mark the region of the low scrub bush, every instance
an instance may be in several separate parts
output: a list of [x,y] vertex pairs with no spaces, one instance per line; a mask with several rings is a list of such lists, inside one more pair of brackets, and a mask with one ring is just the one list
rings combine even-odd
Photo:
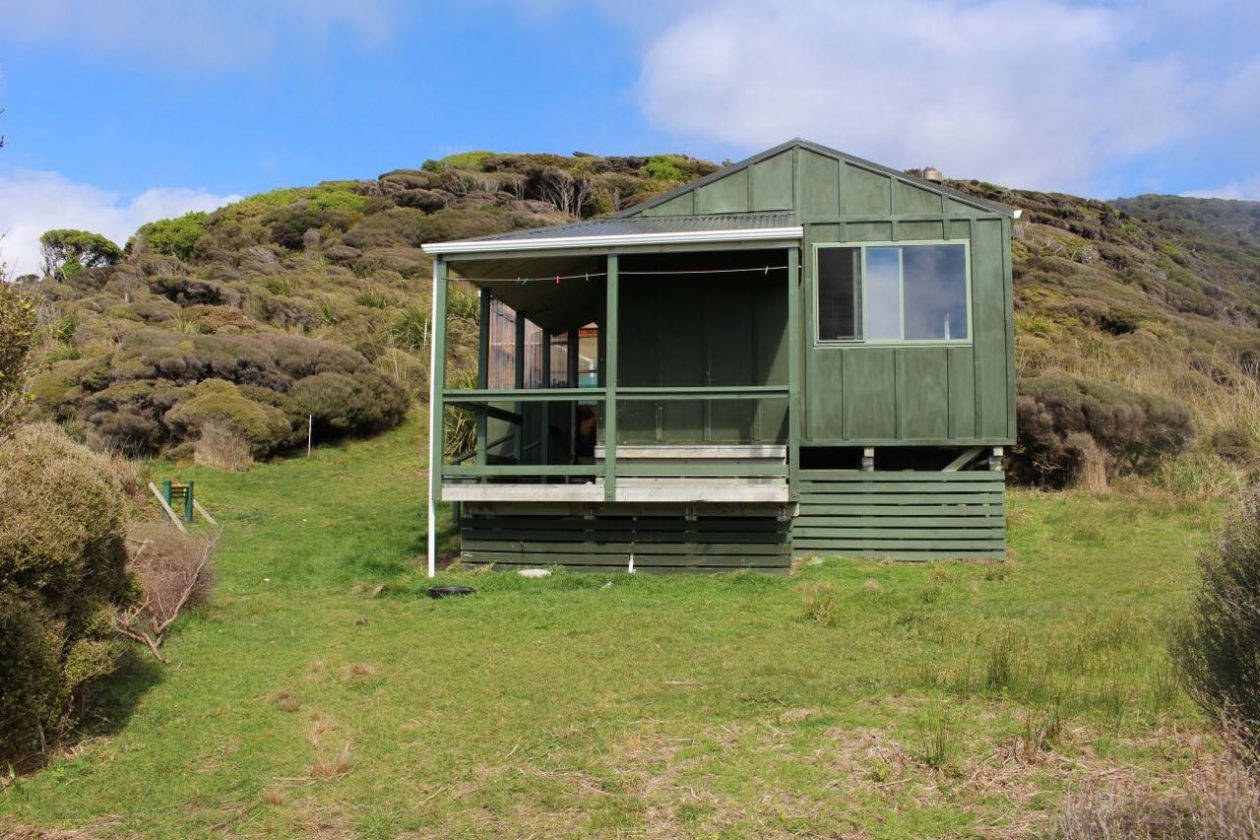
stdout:
[[1077,481],[1095,449],[1105,456],[1108,476],[1130,472],[1145,472],[1158,465],[1163,458],[1185,451],[1192,442],[1196,431],[1188,405],[1168,397],[1140,394],[1114,383],[1093,381],[1057,374],[1020,379],[1017,403],[1019,442],[1011,459],[1012,475],[1025,483],[1062,487]]
[[126,498],[108,460],[71,441],[61,430],[47,423],[21,426],[10,439],[0,444],[0,762],[13,761],[41,749],[70,730],[76,722],[91,683],[112,671],[122,650],[112,633],[113,608],[132,594],[126,571],[125,530]]
[[[327,437],[376,432],[399,424],[409,403],[402,387],[360,353],[345,346],[304,337],[267,334],[183,334],[141,328],[126,336],[119,347],[93,360],[63,360],[33,381],[36,404],[46,415],[64,422],[83,422],[88,442],[96,447],[144,456],[202,442],[203,457],[215,458],[209,450],[226,441],[219,431],[205,431],[214,425],[247,445],[252,458],[263,457],[302,438],[307,415],[313,415]],[[240,463],[238,458],[219,447],[227,462]]]
[[1094,840],[1101,837],[1122,840],[1260,840],[1260,790],[1254,777],[1236,762],[1224,761],[1194,769],[1180,778],[1177,788],[1161,792],[1146,788],[1126,789],[1093,783],[1065,800],[1054,836],[1066,840]]
[[1217,545],[1199,558],[1202,579],[1189,616],[1174,634],[1171,648],[1185,687],[1198,704],[1212,717],[1230,726],[1251,761],[1260,762],[1260,490],[1253,489],[1246,495],[1237,509],[1228,517]]
[[228,429],[248,445],[252,455],[260,455],[273,451],[288,440],[293,429],[285,414],[277,408],[254,401],[243,395],[235,384],[219,379],[209,379],[197,384],[194,397],[178,404],[164,415],[164,419],[175,437],[182,439],[199,439],[207,426],[213,425]]

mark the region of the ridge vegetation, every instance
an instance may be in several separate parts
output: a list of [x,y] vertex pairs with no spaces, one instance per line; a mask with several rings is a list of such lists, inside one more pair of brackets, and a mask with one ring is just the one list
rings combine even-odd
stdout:
[[[32,387],[38,411],[94,445],[137,454],[198,455],[209,463],[267,456],[301,440],[312,417],[317,441],[391,428],[427,390],[431,260],[419,249],[422,242],[489,234],[612,213],[715,170],[718,165],[678,155],[643,157],[495,153],[476,150],[364,180],[331,181],[252,196],[223,209],[150,223],[102,265],[100,242],[89,259],[65,251],[75,232],[59,231],[47,276],[19,278],[39,291],[45,334]],[[1260,435],[1260,204],[1155,196],[1108,202],[1005,188],[977,181],[949,181],[950,187],[1025,210],[1013,229],[1021,441],[1012,461],[1015,478],[1053,486],[1081,483],[1096,486],[1135,471],[1186,491],[1209,491],[1256,462]],[[457,285],[451,297],[453,376],[466,378],[474,349],[476,297]],[[234,457],[215,458],[225,440]]]

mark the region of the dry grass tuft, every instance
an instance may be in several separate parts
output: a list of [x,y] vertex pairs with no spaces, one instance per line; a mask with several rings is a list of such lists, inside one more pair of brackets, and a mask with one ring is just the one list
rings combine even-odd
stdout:
[[342,777],[349,773],[352,767],[351,752],[351,745],[347,742],[339,753],[330,759],[317,751],[316,759],[307,770],[307,775],[314,779],[333,779]]
[[353,622],[355,626],[362,626],[367,624],[368,622],[367,618],[363,616],[357,616]]
[[311,673],[317,674],[322,673],[325,669],[325,663],[321,660],[313,660],[309,667]]
[[357,594],[365,594],[373,598],[379,597],[385,592],[387,588],[385,584],[356,584],[351,587],[351,592]]
[[347,666],[346,673],[347,678],[352,678],[373,675],[376,669],[371,664],[364,662],[360,662]]
[[297,711],[301,708],[301,704],[297,697],[287,691],[281,691],[272,696],[272,702],[278,707],[284,711],[292,713]]
[[194,447],[194,461],[198,464],[221,470],[236,472],[244,472],[252,467],[254,460],[248,441],[241,437],[235,430],[224,424],[216,422],[207,422],[202,426],[199,437]]
[[264,791],[262,798],[266,803],[277,806],[282,805],[286,802],[286,797],[277,791],[273,790]]
[[833,626],[839,621],[839,603],[835,586],[829,580],[803,585],[800,589],[805,619],[829,626]]

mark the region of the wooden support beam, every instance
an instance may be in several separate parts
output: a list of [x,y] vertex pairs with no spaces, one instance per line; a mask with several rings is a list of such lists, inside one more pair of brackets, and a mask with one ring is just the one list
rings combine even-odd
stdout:
[[977,457],[982,451],[982,447],[973,447],[965,450],[942,470],[948,472],[958,471]]
[[788,358],[788,428],[789,497],[791,501],[797,498],[799,481],[801,424],[800,411],[801,354],[802,348],[799,283],[800,248],[791,246],[787,251],[787,292],[789,353]]
[[[578,329],[573,329],[568,332],[568,348],[566,388],[575,388],[579,387],[579,357],[580,333]],[[575,455],[577,447],[578,415],[578,403],[571,403],[569,407],[569,442],[568,455],[570,459]]]
[[610,254],[607,259],[605,323],[599,334],[607,333],[604,344],[605,362],[604,380],[605,396],[604,410],[605,440],[604,481],[605,501],[616,501],[617,395],[618,333],[619,275],[619,260],[617,254]]
[[[515,311],[514,329],[514,389],[524,389],[525,351],[526,317],[519,311]],[[516,438],[515,453],[516,460],[519,464],[523,456],[524,433],[522,427],[522,433]],[[518,402],[516,408],[517,414],[523,414],[523,406]]]
[[203,516],[203,517],[209,524],[217,526],[217,522],[205,508],[201,504],[201,503],[194,498],[193,503],[195,510]]
[[[491,291],[487,288],[481,288],[480,293],[477,383],[479,389],[485,390],[489,388],[489,342],[491,307]],[[488,417],[486,413],[479,413],[476,420],[476,463],[483,465],[487,463],[488,447],[487,439],[488,431]]]
[[157,499],[171,522],[181,533],[187,533],[187,530],[182,522],[166,499],[161,490],[151,481],[148,485],[150,490]]
[[[540,407],[540,460],[542,464],[548,464],[550,460],[550,436],[552,403],[541,403]],[[545,329],[541,332],[541,388],[550,389],[551,385],[551,332]]]

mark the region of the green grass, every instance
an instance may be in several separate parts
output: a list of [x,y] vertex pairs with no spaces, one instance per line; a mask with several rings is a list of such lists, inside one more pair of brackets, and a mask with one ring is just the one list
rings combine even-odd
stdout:
[[1215,508],[1166,500],[1011,493],[1011,563],[915,565],[823,560],[788,578],[753,575],[555,574],[544,581],[470,571],[445,573],[440,581],[477,587],[471,598],[434,601],[424,598],[421,429],[411,423],[397,432],[234,474],[157,465],[155,478],[195,477],[199,497],[225,525],[214,603],[182,621],[165,648],[173,663],[163,669],[143,662],[109,688],[114,704],[82,743],[0,794],[0,824],[87,829],[100,836],[598,837],[965,836],[1020,833],[1045,824],[1063,792],[1091,774],[1156,781],[1176,779],[1207,731],[1172,679],[1161,639],[1163,624],[1182,604]]

